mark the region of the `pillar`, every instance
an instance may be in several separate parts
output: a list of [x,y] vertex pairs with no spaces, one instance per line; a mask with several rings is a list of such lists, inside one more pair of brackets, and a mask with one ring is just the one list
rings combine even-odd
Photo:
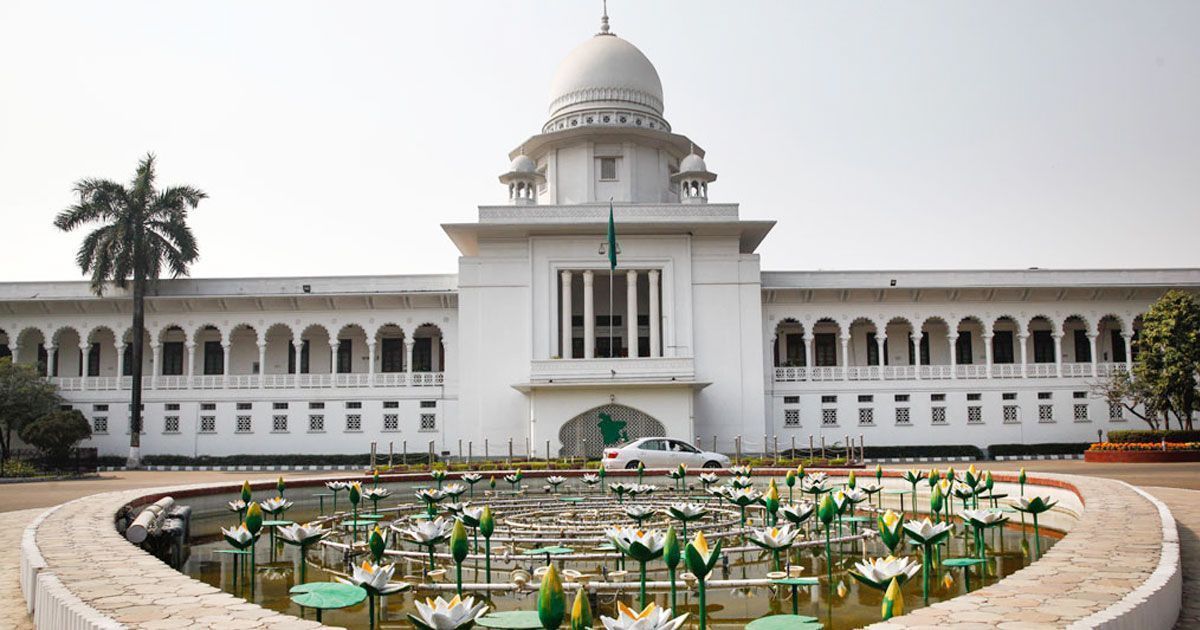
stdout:
[[985,370],[987,378],[992,378],[993,356],[993,343],[992,345],[994,334],[990,331],[985,331],[983,337],[985,348]]
[[849,348],[850,337],[848,334],[840,337],[841,347],[841,372],[843,381],[848,378],[848,362],[849,356],[848,352]]
[[954,330],[948,336],[950,367],[950,379],[957,379],[957,342],[958,336]]
[[1098,377],[1097,358],[1097,340],[1098,334],[1090,332],[1087,335],[1090,351],[1091,375],[1093,377]]
[[786,334],[777,329],[776,344],[776,354],[778,358],[776,366],[782,366],[786,364],[787,356]]
[[337,386],[337,372],[336,368],[337,362],[337,355],[338,343],[336,339],[331,339],[329,343],[331,357],[330,358],[330,373],[331,377],[330,381],[332,385]]
[[376,364],[375,356],[376,342],[372,340],[367,344],[368,354],[368,363],[369,367],[368,370],[369,380],[372,385],[374,382],[374,376],[376,369],[375,362]]
[[441,363],[441,334],[432,334],[430,340],[430,347],[431,359],[430,372],[441,372],[443,371]]
[[913,355],[914,377],[916,380],[920,380],[921,355],[920,355],[921,331],[919,327],[914,327],[913,334],[912,350],[911,351]]
[[411,376],[413,372],[413,349],[415,345],[415,341],[406,337],[404,342],[405,348],[405,364],[406,372],[408,375],[408,380],[411,384]]
[[[1124,343],[1126,358],[1126,369],[1128,373],[1132,374],[1133,363],[1132,350],[1132,343],[1133,333],[1122,333],[1122,336]],[[14,352],[14,358],[15,356],[15,350]]]
[[[194,355],[195,349],[195,343],[189,340],[190,341],[185,342],[184,351],[185,373],[187,377],[188,387],[191,387],[192,380],[194,376],[194,369],[195,359]],[[120,348],[119,351],[123,354]]]
[[80,360],[80,367],[81,389],[87,390],[88,376],[88,367],[90,351],[90,345],[85,341],[81,341],[79,346],[81,359]]
[[593,359],[595,355],[595,321],[594,308],[593,279],[594,275],[592,271],[588,270],[583,272],[584,290],[584,358]]
[[805,346],[805,366],[807,371],[811,374],[811,372],[815,366],[813,362],[814,356],[814,344],[815,336],[810,332],[806,331],[803,338]]
[[1055,361],[1056,377],[1062,377],[1062,339],[1063,335],[1061,331],[1056,331],[1053,335],[1054,343]]
[[265,377],[266,373],[266,361],[267,343],[265,340],[258,343],[259,355],[259,388],[265,388],[266,381]]
[[223,368],[222,375],[227,377],[230,373],[231,357],[231,342],[222,342],[223,356]]
[[56,346],[52,344],[44,344],[45,351],[46,353],[47,369],[46,373],[48,377],[58,377],[58,362],[55,356]]
[[[125,344],[121,343],[115,344],[117,356],[117,378],[119,379],[124,376],[124,360],[125,352],[124,354]],[[15,346],[12,348],[14,364],[17,356],[18,347]]]
[[[16,365],[18,362],[20,347],[18,343],[13,343],[9,345],[11,356],[11,361],[13,365]],[[122,353],[118,353],[118,360],[119,362],[122,355]]]
[[628,352],[627,356],[632,359],[638,356],[637,287],[638,271],[630,270],[626,273],[627,283],[626,335]]
[[886,333],[881,334],[877,332],[875,340],[877,347],[877,353],[879,370],[881,378],[885,378],[885,371],[882,367],[887,363],[885,355]]
[[561,273],[561,322],[560,326],[561,338],[561,358],[573,359],[573,331],[572,312],[573,308],[572,301],[572,272],[564,269]]
[[1021,367],[1021,375],[1023,378],[1028,376],[1028,342],[1030,335],[1027,333],[1022,333],[1018,335],[1018,340],[1020,345]]
[[301,361],[303,345],[303,340],[297,337],[293,341],[294,355],[293,374],[297,375],[301,374]]
[[650,357],[662,357],[661,342],[660,288],[660,270],[648,270],[649,292],[649,323]]
[[[151,387],[157,387],[158,378],[162,373],[161,364],[162,366],[162,344],[155,339],[151,344],[151,353],[150,380]],[[228,361],[228,351],[226,351],[226,361]]]

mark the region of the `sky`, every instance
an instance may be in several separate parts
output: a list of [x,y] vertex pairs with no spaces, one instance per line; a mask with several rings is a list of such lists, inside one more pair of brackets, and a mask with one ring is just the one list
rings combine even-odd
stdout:
[[[766,270],[864,269],[1200,267],[1200,2],[1149,0],[835,2],[679,0],[610,0],[612,31],[637,45],[656,66],[664,84],[666,119],[707,151],[706,162],[720,177],[710,188],[710,201],[741,203],[741,217],[779,221],[759,250]],[[161,185],[190,184],[210,195],[189,218],[202,248],[194,277],[454,273],[458,254],[439,224],[475,221],[478,205],[504,204],[507,191],[495,178],[508,167],[507,153],[539,130],[547,116],[549,82],[560,59],[598,30],[600,1],[565,0],[396,2],[218,1],[5,1],[0,12],[0,281],[79,279],[74,255],[83,234],[57,232],[52,217],[73,202],[72,183],[87,176],[128,181],[141,155],[157,153]]]

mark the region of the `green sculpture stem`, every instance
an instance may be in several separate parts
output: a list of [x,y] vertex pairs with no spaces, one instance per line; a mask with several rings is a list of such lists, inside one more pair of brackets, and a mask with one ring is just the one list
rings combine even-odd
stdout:
[[922,543],[923,550],[922,559],[923,585],[923,596],[926,602],[928,602],[929,596],[929,577],[932,567],[932,545],[926,543]]
[[646,571],[646,561],[639,561],[640,567],[640,594],[641,608],[645,609],[647,605]]
[[456,561],[456,591],[458,596],[461,597],[463,593],[462,584],[462,563]]
[[699,621],[698,626],[699,630],[706,630],[707,621],[706,598],[706,591],[705,580],[698,577],[697,581],[698,585],[698,603]]
[[1041,559],[1042,554],[1040,543],[1040,532],[1037,512],[1033,512],[1032,515],[1034,525],[1035,533],[1036,549],[1038,558]]
[[672,611],[676,610],[676,568],[668,565],[668,570],[670,586],[670,604]]
[[485,536],[485,563],[486,583],[490,585],[491,572],[490,555],[490,536]]
[[825,532],[825,542],[826,560],[828,577],[828,581],[832,592],[833,585],[832,582],[832,559],[830,541],[830,535],[829,526],[827,523],[824,528]]
[[367,599],[368,599],[369,621],[369,628],[373,630],[375,626],[375,614],[374,597],[368,590],[368,594]]

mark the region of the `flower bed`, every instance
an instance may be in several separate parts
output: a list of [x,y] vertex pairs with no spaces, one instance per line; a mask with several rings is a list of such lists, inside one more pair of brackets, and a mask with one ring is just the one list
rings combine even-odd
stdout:
[[1185,442],[1181,443],[1163,442],[1153,443],[1149,442],[1127,443],[1102,442],[1093,444],[1085,453],[1085,461],[1100,463],[1148,463],[1191,462],[1200,461],[1200,442]]

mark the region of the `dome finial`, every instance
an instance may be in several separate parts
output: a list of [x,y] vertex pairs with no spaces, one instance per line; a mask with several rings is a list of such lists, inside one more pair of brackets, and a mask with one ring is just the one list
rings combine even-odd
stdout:
[[600,35],[611,35],[610,30],[609,19],[607,12],[607,0],[602,0],[602,14]]

